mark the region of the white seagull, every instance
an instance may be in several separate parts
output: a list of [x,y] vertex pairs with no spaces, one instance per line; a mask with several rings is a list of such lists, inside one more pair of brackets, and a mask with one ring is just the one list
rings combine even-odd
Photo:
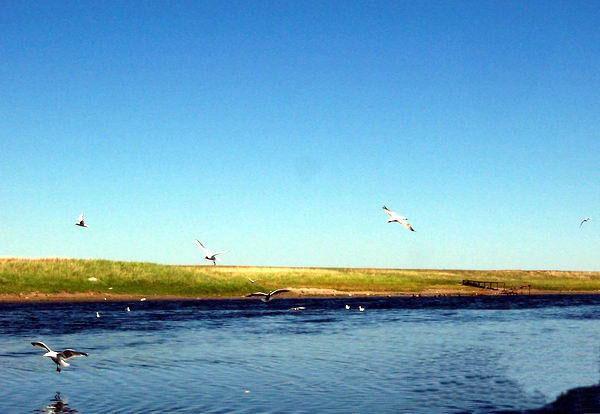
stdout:
[[583,219],[580,224],[580,228],[582,227],[583,223],[588,222],[586,221],[591,221],[591,217],[586,217],[588,218]]
[[350,308],[350,305],[347,305],[346,303],[345,308],[347,310],[351,309]]
[[96,312],[96,317],[99,318],[100,318],[100,316],[99,312]]
[[404,226],[411,231],[415,232],[414,228],[413,228],[406,217],[398,215],[397,213],[389,209],[385,206],[383,206],[383,208],[385,212],[388,216],[389,217],[387,222],[389,223],[396,222],[403,225]]
[[130,312],[130,307],[127,306],[126,309],[127,312]]
[[285,292],[289,292],[291,290],[287,289],[278,289],[268,293],[258,292],[252,293],[245,296],[248,297],[260,297],[262,302],[268,302],[273,299],[271,298],[274,296]]
[[219,260],[216,256],[226,253],[225,251],[219,252],[213,252],[205,247],[200,241],[196,239],[199,248],[200,248],[204,255],[204,259],[208,260],[213,262],[213,265],[216,265],[216,261]]
[[359,308],[358,308],[360,312],[364,312],[365,308],[363,306],[359,306]]
[[81,213],[78,218],[76,223],[74,224],[77,226],[84,227],[88,227],[88,226],[85,222],[85,217],[83,213]]
[[49,357],[57,366],[56,370],[60,373],[62,368],[70,366],[70,364],[66,362],[67,360],[75,357],[88,356],[88,354],[84,352],[80,352],[70,349],[66,349],[60,352],[56,352],[52,350],[46,345],[42,342],[30,342],[35,347],[39,347],[44,349],[48,351],[42,356]]
[[250,283],[254,284],[256,281],[250,278],[247,278],[247,279]]

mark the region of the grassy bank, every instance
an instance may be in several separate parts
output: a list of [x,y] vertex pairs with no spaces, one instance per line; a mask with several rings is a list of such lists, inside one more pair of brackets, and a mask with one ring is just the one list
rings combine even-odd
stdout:
[[[297,289],[299,294],[326,294],[330,291],[389,294],[399,293],[476,292],[480,290],[459,285],[462,279],[503,281],[509,286],[531,284],[534,291],[561,292],[600,292],[600,272],[516,271],[352,269],[203,266],[178,266],[133,262],[120,262],[104,260],[47,259],[38,260],[18,259],[0,259],[0,295],[16,295],[37,292],[43,294],[78,293],[108,293],[116,295],[172,296],[189,297],[239,297],[252,291],[287,287]],[[255,284],[249,283],[248,278],[255,280]]]

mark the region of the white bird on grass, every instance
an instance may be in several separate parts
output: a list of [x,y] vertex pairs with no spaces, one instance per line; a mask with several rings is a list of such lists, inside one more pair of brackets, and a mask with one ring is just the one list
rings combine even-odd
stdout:
[[78,218],[76,223],[74,224],[77,226],[84,227],[88,227],[88,226],[85,222],[85,217],[83,213],[81,213]]
[[584,219],[583,219],[580,224],[580,228],[582,227],[583,223],[588,222],[586,221],[591,221],[591,219],[592,218],[588,217]]
[[65,361],[75,357],[88,356],[88,354],[84,352],[79,352],[72,349],[66,349],[60,352],[56,352],[52,350],[46,345],[42,342],[30,342],[35,347],[39,347],[45,349],[47,352],[42,356],[49,357],[57,366],[56,370],[60,373],[62,368],[70,366],[71,365]]
[[257,292],[246,295],[246,297],[260,297],[262,302],[268,302],[273,299],[271,298],[274,296],[285,292],[289,292],[291,290],[287,289],[278,289],[267,293],[261,292]]
[[383,206],[383,208],[385,212],[388,216],[388,221],[386,222],[390,223],[395,222],[401,224],[411,231],[415,232],[414,228],[413,228],[406,217],[398,215],[397,213],[389,209],[385,206]]
[[247,279],[250,283],[254,284],[256,281],[250,278],[247,278]]
[[226,253],[226,251],[218,252],[213,252],[204,246],[200,241],[196,239],[199,248],[200,248],[204,255],[204,259],[208,260],[213,262],[213,265],[216,265],[216,261],[220,259],[215,256],[217,256]]

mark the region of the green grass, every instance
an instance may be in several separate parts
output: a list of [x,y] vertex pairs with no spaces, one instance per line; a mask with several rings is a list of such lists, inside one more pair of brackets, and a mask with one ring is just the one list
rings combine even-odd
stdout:
[[[282,287],[332,289],[347,292],[365,292],[392,293],[429,292],[454,290],[467,292],[476,290],[459,285],[462,279],[505,281],[508,287],[531,284],[533,289],[547,291],[572,291],[585,292],[600,291],[600,272],[550,271],[404,270],[370,269],[245,267],[214,266],[177,266],[135,262],[122,262],[103,260],[49,259],[34,260],[23,259],[0,259],[0,294],[55,293],[75,293],[100,292],[117,294],[195,297],[237,297],[256,290],[273,289]],[[256,284],[250,284],[247,278],[257,280]],[[96,282],[87,281],[91,277],[98,278]]]

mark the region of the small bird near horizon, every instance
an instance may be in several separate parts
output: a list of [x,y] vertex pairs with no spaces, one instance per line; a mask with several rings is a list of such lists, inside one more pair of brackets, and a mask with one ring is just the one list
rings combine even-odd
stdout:
[[130,312],[130,307],[127,306],[126,309],[127,312]]
[[83,211],[79,216],[76,223],[75,224],[76,226],[85,227],[87,228],[88,226],[86,222],[85,221],[85,217]]
[[204,255],[204,259],[209,260],[207,261],[212,261],[214,266],[216,266],[216,261],[221,259],[216,256],[226,253],[226,251],[218,252],[213,252],[204,246],[200,241],[196,239],[199,248],[200,248]]
[[359,306],[358,308],[360,312],[364,312],[365,308],[363,306]]
[[66,361],[72,358],[84,356],[88,357],[88,354],[84,352],[79,352],[72,349],[66,349],[60,352],[55,352],[42,342],[30,342],[35,347],[39,347],[45,349],[47,352],[43,356],[51,359],[57,366],[56,370],[60,373],[61,371],[61,367],[64,368],[71,365]]
[[391,223],[394,222],[398,223],[402,225],[408,229],[413,232],[415,232],[414,228],[413,228],[406,217],[398,215],[397,213],[389,209],[388,209],[384,204],[383,209],[388,216],[388,220],[387,223]]
[[267,302],[271,301],[273,296],[286,292],[287,292],[291,291],[288,289],[278,289],[267,293],[261,292],[257,292],[246,295],[246,297],[260,297],[261,301],[263,302]]
[[583,223],[590,221],[591,221],[591,217],[588,217],[584,219],[580,222],[580,228],[582,227]]
[[100,318],[100,316],[99,312],[96,312],[96,317],[99,318]]
[[351,309],[350,308],[350,305],[347,305],[346,303],[345,308],[347,310]]

